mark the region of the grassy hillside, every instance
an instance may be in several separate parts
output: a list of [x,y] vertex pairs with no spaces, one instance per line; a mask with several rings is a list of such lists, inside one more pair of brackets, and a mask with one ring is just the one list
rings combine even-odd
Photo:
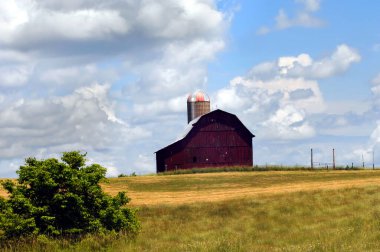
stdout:
[[168,204],[186,204],[190,202],[211,202],[241,198],[246,197],[256,197],[262,195],[270,195],[278,193],[317,190],[335,189],[344,188],[352,186],[373,185],[380,184],[380,171],[365,170],[357,171],[323,171],[294,171],[246,172],[233,172],[179,175],[163,176],[148,176],[117,178],[111,179],[109,184],[103,184],[105,190],[111,194],[115,194],[119,191],[127,190],[129,195],[132,199],[132,204],[138,206],[145,205]]
[[148,176],[111,179],[109,184],[105,185],[105,189],[112,194],[121,189],[128,189],[133,203],[139,207],[143,229],[136,241],[130,242],[123,234],[117,238],[109,236],[89,236],[79,243],[73,244],[65,240],[49,241],[43,238],[33,242],[20,242],[10,245],[9,250],[23,250],[46,251],[70,250],[91,251],[97,250],[114,251],[377,251],[380,246],[380,171],[329,171],[309,172],[293,171],[291,172],[267,172],[223,173],[165,176]]

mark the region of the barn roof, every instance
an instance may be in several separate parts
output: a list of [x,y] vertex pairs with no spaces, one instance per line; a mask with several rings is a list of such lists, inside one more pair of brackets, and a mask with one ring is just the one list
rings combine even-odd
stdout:
[[[186,127],[182,133],[179,137],[177,137],[176,141],[180,140],[186,137],[190,132],[194,126],[199,120],[199,119],[204,115],[200,116],[196,118],[189,122],[189,123]],[[209,113],[211,113],[210,111]]]
[[186,138],[186,137],[191,131],[200,119],[209,115],[210,114],[218,112],[221,112],[232,115],[232,116],[236,117],[236,118],[246,130],[250,133],[252,137],[255,137],[245,125],[241,122],[239,118],[235,115],[219,109],[217,109],[198,117],[189,122],[189,123],[182,133],[176,140],[176,141],[166,146],[155,152],[156,153],[159,151],[164,149],[176,143],[181,141]]

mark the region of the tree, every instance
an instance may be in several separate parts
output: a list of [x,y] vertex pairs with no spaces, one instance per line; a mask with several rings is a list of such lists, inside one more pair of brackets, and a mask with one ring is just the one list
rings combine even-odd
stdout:
[[39,161],[35,158],[27,158],[24,165],[16,172],[19,176],[16,183],[9,180],[2,182],[3,187],[9,192],[9,199],[0,198],[0,239],[43,234],[51,236],[79,234],[102,232],[109,230],[128,232],[133,235],[138,233],[140,226],[134,209],[124,207],[130,200],[124,192],[120,192],[114,197],[105,194],[98,183],[105,181],[106,169],[96,163],[85,167],[86,155],[77,151],[65,152],[61,158],[62,162],[54,158]]

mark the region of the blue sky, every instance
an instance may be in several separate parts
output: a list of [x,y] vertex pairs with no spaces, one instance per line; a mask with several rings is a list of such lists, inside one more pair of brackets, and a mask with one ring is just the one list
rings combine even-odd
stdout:
[[[210,65],[211,73],[215,70],[216,74],[210,74],[210,86],[217,88],[222,81],[226,82],[230,79],[247,71],[254,65],[286,55],[297,55],[301,53],[307,53],[317,58],[329,53],[339,44],[347,44],[359,51],[363,59],[361,63],[352,67],[348,72],[331,80],[324,80],[321,87],[325,91],[324,95],[329,98],[345,99],[350,98],[368,99],[371,95],[370,88],[372,79],[378,72],[378,67],[380,59],[379,54],[374,48],[380,43],[380,33],[377,25],[380,21],[380,16],[377,14],[380,8],[380,3],[372,1],[361,2],[355,1],[347,1],[343,4],[339,1],[320,1],[320,9],[312,14],[323,23],[320,27],[310,27],[296,26],[281,30],[270,32],[265,35],[257,35],[258,30],[262,27],[269,27],[273,29],[275,25],[275,18],[281,8],[292,16],[302,9],[302,5],[294,1],[272,1],[242,1],[237,5],[241,7],[235,14],[227,37],[228,48],[218,56],[216,62]],[[334,92],[345,86],[345,92]],[[363,88],[364,84],[369,88]],[[217,72],[221,72],[220,77]],[[340,87],[335,88],[330,86]]]
[[107,167],[109,176],[135,172],[142,174],[155,172],[155,159],[154,152],[175,140],[186,126],[186,96],[197,89],[203,89],[210,95],[212,106],[236,114],[257,137],[253,140],[255,164],[269,164],[308,165],[310,148],[315,148],[315,161],[331,162],[332,147],[336,149],[338,165],[360,164],[363,156],[368,167],[372,162],[372,151],[376,152],[375,163],[380,163],[380,48],[380,5],[377,1],[289,0],[278,1],[272,0],[200,0],[132,1],[71,0],[67,1],[35,0],[9,0],[0,3],[0,160],[0,177],[12,177],[28,155],[40,158],[58,157],[63,151],[76,150],[87,152],[89,161],[99,163]]

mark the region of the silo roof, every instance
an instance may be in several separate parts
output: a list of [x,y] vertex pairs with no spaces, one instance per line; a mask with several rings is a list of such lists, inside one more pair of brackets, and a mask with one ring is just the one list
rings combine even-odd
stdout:
[[194,93],[189,95],[187,101],[190,102],[202,102],[207,101],[209,102],[210,100],[208,95],[204,92],[200,90],[199,90],[195,92]]

